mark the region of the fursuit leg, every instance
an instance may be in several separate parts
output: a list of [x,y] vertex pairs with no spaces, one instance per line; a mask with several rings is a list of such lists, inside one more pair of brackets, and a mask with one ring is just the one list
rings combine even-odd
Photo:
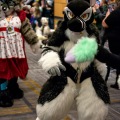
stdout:
[[39,97],[37,107],[36,105],[37,119],[35,120],[60,120],[66,116],[70,110],[72,105],[73,105],[76,95],[76,88],[75,84],[72,80],[67,78],[67,77],[65,78],[61,78],[61,76],[55,76],[53,77],[52,77],[47,81],[43,87]]
[[108,113],[108,104],[105,104],[103,100],[101,98],[100,99],[96,93],[91,81],[91,78],[88,78],[82,82],[80,88],[78,97],[76,99],[77,106],[78,116],[78,120],[105,120]]

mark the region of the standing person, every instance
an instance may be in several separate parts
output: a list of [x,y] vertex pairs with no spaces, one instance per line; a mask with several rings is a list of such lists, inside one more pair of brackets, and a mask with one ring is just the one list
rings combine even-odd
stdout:
[[24,39],[30,45],[33,50],[35,50],[39,49],[39,41],[31,26],[30,25],[29,21],[26,17],[25,11],[21,10],[20,1],[14,0],[9,0],[3,1],[5,0],[0,0],[0,107],[11,107],[13,104],[13,100],[22,98],[24,94],[22,90],[19,87],[18,82],[17,84],[18,78],[25,79],[28,72],[28,66],[25,51]]
[[[117,2],[117,6],[115,10],[111,12],[110,13],[110,9],[109,8],[106,14],[106,17],[103,19],[102,24],[105,29],[106,29],[106,33],[105,33],[107,37],[109,48],[111,52],[115,54],[120,55],[120,2]],[[114,85],[111,85],[112,88],[120,89],[120,70],[117,69],[116,74],[116,80]]]
[[42,12],[42,10],[39,2],[37,1],[33,3],[34,10],[33,15],[35,19],[35,23],[36,25],[36,21],[39,27],[41,26],[41,21],[40,23]]
[[[100,4],[100,7],[99,8],[103,15],[103,18],[102,21],[106,15],[106,14],[108,10],[108,0],[102,0]],[[105,28],[103,26],[100,34],[101,44],[101,45],[105,46],[104,45],[107,40],[105,32]],[[102,22],[101,23],[102,25]]]
[[36,25],[41,26],[41,22],[40,21],[41,17],[41,13],[39,8],[37,7],[33,7],[30,9],[31,19],[30,17],[30,22],[34,31],[35,31],[35,29]]
[[47,17],[49,20],[49,25],[51,29],[54,29],[54,5],[53,0],[45,0],[43,10],[42,17]]
[[49,25],[51,29],[54,29],[54,5],[53,0],[46,0],[46,12],[48,13],[46,13],[49,19]]
[[100,9],[100,4],[96,3],[93,7],[93,11],[95,20],[96,21],[96,25],[99,31],[101,31],[102,27],[102,21],[105,16],[100,10],[99,7]]
[[102,25],[102,21],[104,18],[106,14],[108,8],[107,7],[107,2],[106,1],[102,1],[101,4],[98,0],[94,6],[93,5],[93,10],[95,21],[96,21],[96,25],[99,31],[99,36],[100,42],[103,46],[105,41],[106,41],[105,34],[104,35],[105,31],[105,30]]

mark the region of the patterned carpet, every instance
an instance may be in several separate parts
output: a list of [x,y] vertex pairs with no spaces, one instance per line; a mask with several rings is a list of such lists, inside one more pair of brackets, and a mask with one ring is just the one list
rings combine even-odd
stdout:
[[39,93],[40,88],[39,83],[38,85],[35,81],[31,80],[26,80],[28,81],[20,81],[19,86],[20,84],[20,88],[24,91],[24,98],[19,100],[15,100],[14,103],[13,107],[7,108],[0,108],[0,120],[23,120],[21,119],[25,120],[27,119],[31,120],[35,120],[36,116],[35,107]]
[[[44,72],[42,70],[40,66],[39,67],[37,62],[40,57],[40,53],[36,54],[32,54],[30,49],[27,44],[26,51],[28,60],[29,68],[28,76],[28,80],[24,81],[20,80],[19,81],[20,88],[24,91],[24,96],[23,98],[19,100],[15,100],[13,106],[9,108],[0,108],[0,120],[35,120],[36,118],[36,108],[35,110],[36,105],[40,90],[42,86],[49,76]],[[110,85],[110,84],[114,83],[115,75],[115,74],[116,73],[112,72],[109,78],[108,85],[109,90],[111,99],[111,104],[109,108],[109,112],[108,117],[106,120],[120,120],[120,90],[116,90],[109,87]],[[77,113],[75,109],[76,108],[73,108],[64,120],[77,120]]]

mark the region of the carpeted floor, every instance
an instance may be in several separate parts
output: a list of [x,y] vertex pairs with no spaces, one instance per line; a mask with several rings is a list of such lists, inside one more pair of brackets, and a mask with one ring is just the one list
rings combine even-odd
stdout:
[[[39,67],[37,62],[40,57],[40,50],[38,54],[33,54],[30,49],[28,45],[26,43],[26,51],[28,60],[29,68],[28,77],[26,81],[19,80],[19,83],[20,87],[24,92],[24,96],[23,98],[19,100],[15,100],[13,106],[9,108],[0,108],[0,120],[35,120],[36,118],[36,109],[35,109],[37,101],[39,94],[39,92],[42,86],[49,76],[44,72],[43,71],[40,66]],[[109,87],[110,85],[110,84],[114,83],[115,75],[115,74],[116,73],[112,72],[109,78],[108,85],[109,90],[111,99],[111,104],[109,108],[109,112],[108,117],[106,120],[120,120],[120,90],[116,90]],[[75,109],[71,110],[69,114],[68,114],[64,120],[77,120],[77,113]]]

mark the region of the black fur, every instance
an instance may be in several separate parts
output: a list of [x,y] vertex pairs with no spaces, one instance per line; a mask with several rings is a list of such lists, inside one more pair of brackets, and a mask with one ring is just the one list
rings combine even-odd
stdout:
[[115,69],[120,69],[120,59],[119,55],[116,55],[111,53],[106,49],[102,46],[98,46],[98,53],[96,55],[96,60],[97,58],[100,62],[105,63],[109,66]]
[[80,16],[86,9],[90,7],[90,4],[88,2],[81,0],[75,0],[71,1],[70,3],[68,3],[67,7],[72,11],[75,16]]
[[49,37],[48,44],[50,46],[59,47],[67,40],[69,39],[65,36],[65,31],[67,28],[67,24],[64,20],[63,22],[61,22],[59,26],[50,38]]
[[101,75],[99,73],[97,69],[95,67],[94,69],[94,73],[91,77],[92,83],[97,94],[104,102],[105,103],[110,103],[110,96],[109,95],[107,86]]
[[39,100],[38,98],[38,103],[43,105],[46,103],[44,102],[49,102],[56,98],[63,90],[64,88],[67,84],[67,78],[65,74],[63,74],[65,73],[61,71],[62,75],[60,76],[54,76],[50,77],[46,83],[44,84],[42,89],[40,93]]
[[66,67],[66,71],[63,72],[69,77],[76,83],[77,81],[78,74],[76,69],[73,68],[71,64],[65,62],[64,59],[64,53],[65,55],[64,50],[63,48],[59,53],[59,56],[63,65]]
[[102,77],[99,73],[97,69],[94,65],[94,63],[90,63],[92,64],[82,73],[80,80],[80,82],[82,82],[89,77],[91,77],[91,80],[94,88],[98,96],[106,103],[110,103],[110,97],[108,91],[108,89],[106,83],[103,79]]
[[99,31],[96,26],[92,23],[93,24],[87,25],[86,30],[88,34],[88,37],[91,37],[93,34],[95,36],[98,44],[100,44],[99,33]]
[[90,77],[94,74],[93,63],[91,63],[82,73],[80,79],[80,83],[81,83],[86,79]]

